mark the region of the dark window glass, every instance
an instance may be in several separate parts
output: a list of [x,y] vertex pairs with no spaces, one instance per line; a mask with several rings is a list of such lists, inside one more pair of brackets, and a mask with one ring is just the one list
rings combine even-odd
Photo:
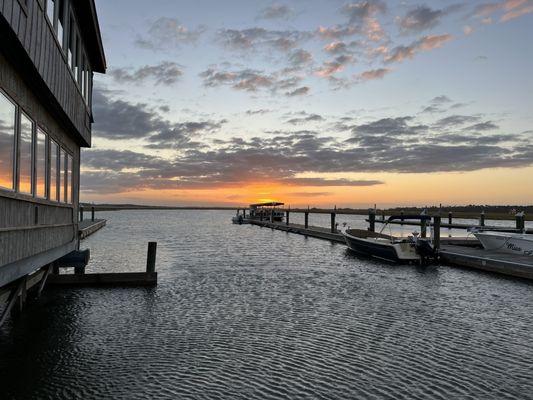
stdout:
[[71,14],[70,21],[70,32],[69,36],[68,55],[68,62],[71,69],[74,73],[75,68],[76,52],[76,43],[77,35],[75,26],[75,22]]
[[50,200],[59,201],[58,186],[59,177],[58,176],[59,168],[58,170],[59,158],[59,149],[57,144],[53,141],[51,141],[50,152]]
[[71,156],[67,154],[67,188],[66,199],[67,203],[71,203],[73,202],[72,193],[72,176],[73,164],[72,166],[73,161]]
[[46,160],[47,160],[46,143],[47,136],[42,130],[38,129],[37,132],[35,158],[36,170],[36,197],[46,198],[46,169],[47,165]]
[[25,193],[32,194],[32,176],[33,132],[33,122],[25,114],[21,113],[19,143],[19,191]]
[[58,40],[62,48],[64,45],[64,35],[66,32],[64,28],[65,26],[65,1],[63,0],[56,0],[58,8],[57,34]]
[[65,176],[67,165],[67,154],[65,150],[61,149],[60,171],[60,201],[62,202],[66,202],[67,195],[65,190],[66,186],[66,179],[65,181],[66,176]]
[[14,183],[14,164],[15,142],[15,125],[16,109],[15,105],[0,92],[0,186],[9,189],[14,189],[13,185]]

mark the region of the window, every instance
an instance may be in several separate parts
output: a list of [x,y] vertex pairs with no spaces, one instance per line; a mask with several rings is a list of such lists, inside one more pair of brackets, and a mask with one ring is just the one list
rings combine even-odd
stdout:
[[66,197],[66,202],[70,204],[71,203],[73,202],[72,195],[72,169],[73,160],[71,156],[67,154],[67,187],[66,194],[65,199]]
[[66,202],[67,197],[66,190],[66,179],[65,175],[67,167],[67,154],[65,150],[61,148],[60,167],[60,202]]
[[46,13],[49,20],[52,25],[54,24],[55,9],[56,1],[57,0],[46,0]]
[[59,172],[59,149],[58,144],[51,140],[50,145],[50,194],[49,198],[53,201],[59,201],[60,197],[59,196],[59,184],[58,186],[59,178],[58,174]]
[[19,184],[18,191],[24,193],[31,194],[33,193],[32,180],[33,182],[32,175],[33,167],[32,169],[33,139],[34,123],[21,111],[20,116],[19,150]]
[[55,0],[57,5],[57,9],[58,11],[56,29],[57,37],[61,47],[64,47],[66,41],[64,35],[66,34],[65,27],[66,9],[65,4],[65,0]]
[[15,139],[16,106],[5,96],[0,91],[0,187],[12,190],[14,189],[14,183]]
[[46,198],[46,193],[47,151],[46,143],[47,141],[47,137],[45,133],[40,129],[38,129],[37,132],[35,156],[35,160],[36,188],[35,192],[36,196],[42,198]]
[[68,36],[68,50],[67,54],[69,67],[75,74],[76,55],[77,47],[76,49],[77,35],[76,28],[74,19],[71,13],[70,16],[70,29],[69,27],[70,32]]

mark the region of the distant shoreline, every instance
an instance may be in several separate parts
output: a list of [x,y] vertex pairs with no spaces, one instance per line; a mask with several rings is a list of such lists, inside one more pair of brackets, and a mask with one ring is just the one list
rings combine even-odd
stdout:
[[[533,221],[533,205],[525,206],[492,206],[470,205],[463,206],[423,207],[399,207],[380,209],[375,210],[378,216],[404,213],[418,214],[425,210],[431,215],[441,214],[443,218],[447,217],[449,212],[452,212],[453,218],[478,219],[483,211],[486,219],[499,220],[514,220],[516,212],[525,212],[525,219],[528,221]],[[115,211],[138,210],[179,210],[218,211],[235,211],[244,207],[212,206],[161,206],[126,204],[96,204],[80,203],[80,207],[87,211],[94,207],[96,211]],[[341,208],[334,209],[318,208],[310,208],[309,213],[330,213],[334,211],[338,214],[351,215],[368,215],[370,209],[363,209]],[[296,213],[302,213],[309,210],[305,208],[293,208],[289,211]]]

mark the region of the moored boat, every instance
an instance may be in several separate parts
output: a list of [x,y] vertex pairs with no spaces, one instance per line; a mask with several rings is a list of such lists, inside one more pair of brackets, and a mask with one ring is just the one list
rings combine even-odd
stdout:
[[[343,233],[347,246],[354,252],[368,256],[382,259],[397,263],[404,263],[423,262],[428,258],[433,256],[433,248],[429,241],[418,237],[418,232],[407,238],[399,238],[379,233],[357,229],[347,229]],[[431,217],[424,215],[418,216],[391,216],[386,223],[398,218],[407,219],[418,219],[428,221]]]
[[529,256],[533,256],[533,235],[529,234],[510,233],[491,231],[482,231],[478,232],[474,232],[474,234],[486,250],[498,251],[513,254]]

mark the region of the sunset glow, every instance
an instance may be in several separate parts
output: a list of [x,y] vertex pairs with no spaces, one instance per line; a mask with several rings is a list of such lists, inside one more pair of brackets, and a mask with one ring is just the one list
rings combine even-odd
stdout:
[[533,118],[532,85],[533,55],[530,44],[533,17],[530,1],[469,2],[462,4],[439,0],[422,5],[406,2],[289,1],[270,5],[238,0],[223,2],[204,0],[195,3],[97,2],[109,65],[108,75],[95,75],[93,148],[82,152],[81,201],[183,205],[243,205],[260,201],[278,200],[295,207],[367,207],[375,204],[390,205],[531,203],[533,196]]

